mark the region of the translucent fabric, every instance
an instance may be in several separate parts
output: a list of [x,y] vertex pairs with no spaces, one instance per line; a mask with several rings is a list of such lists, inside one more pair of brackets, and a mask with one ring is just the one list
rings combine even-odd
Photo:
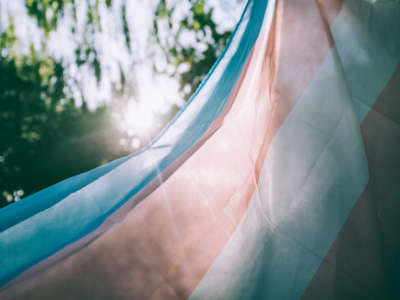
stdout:
[[250,0],[225,51],[193,97],[156,140],[143,151],[55,185],[0,211],[0,265],[1,299],[356,299],[387,299],[399,297],[400,245],[400,7],[399,1],[335,0]]

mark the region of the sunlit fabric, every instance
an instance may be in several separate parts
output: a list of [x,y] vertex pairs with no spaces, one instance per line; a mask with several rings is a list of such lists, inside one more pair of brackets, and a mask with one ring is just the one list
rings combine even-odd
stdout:
[[400,299],[400,2],[395,0],[250,0],[224,52],[192,98],[154,141],[142,151],[62,182],[0,210],[0,299],[308,299]]

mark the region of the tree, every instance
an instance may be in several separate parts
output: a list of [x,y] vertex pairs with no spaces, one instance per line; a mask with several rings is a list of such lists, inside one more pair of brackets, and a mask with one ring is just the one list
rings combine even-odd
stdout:
[[[215,8],[205,0],[195,0],[175,1],[159,0],[157,3],[153,25],[153,33],[156,42],[163,51],[167,63],[165,68],[159,68],[156,64],[154,69],[158,72],[165,73],[171,76],[178,77],[180,81],[181,90],[186,100],[191,96],[222,52],[231,34],[232,27],[224,28],[221,29],[215,18]],[[238,6],[242,1],[240,0],[222,4],[228,11]],[[177,14],[178,8],[183,6],[190,7],[183,13]]]
[[[67,70],[71,67],[88,70],[99,84],[102,79],[102,65],[98,55],[99,48],[93,41],[95,35],[102,31],[100,19],[100,1],[87,1],[86,16],[80,21],[76,13],[78,4],[73,0],[28,0],[24,2],[28,18],[35,20],[37,25],[35,29],[37,34],[42,36],[39,46],[30,41],[28,54],[21,50],[22,41],[16,35],[17,26],[27,26],[27,24],[17,24],[12,14],[7,15],[8,19],[1,22],[7,26],[0,28],[0,203],[1,207],[68,177],[95,167],[128,153],[119,144],[119,138],[123,135],[116,127],[112,119],[111,110],[104,106],[89,110],[84,100],[78,107],[76,99],[78,93],[82,99],[87,98],[83,91],[82,83],[69,76]],[[74,61],[67,61],[62,58],[57,58],[50,54],[49,47],[52,32],[56,31],[60,22],[68,13],[72,13],[71,33],[76,42]],[[126,24],[125,3],[121,3],[121,15],[126,46],[130,51],[129,29]],[[112,82],[115,93],[123,93],[126,76],[121,68],[121,77]],[[103,3],[103,8],[112,9],[112,2],[108,0]],[[76,24],[84,20],[83,29],[78,29]],[[2,9],[6,9],[7,5],[4,1],[0,3]]]

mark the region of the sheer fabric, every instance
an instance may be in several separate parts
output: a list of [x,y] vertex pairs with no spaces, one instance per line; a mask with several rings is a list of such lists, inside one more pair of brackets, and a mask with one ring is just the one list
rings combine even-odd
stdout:
[[400,266],[400,127],[400,5],[399,1],[335,0],[249,0],[227,48],[193,97],[156,140],[143,151],[57,184],[0,211],[0,265],[1,299],[354,299],[396,299]]

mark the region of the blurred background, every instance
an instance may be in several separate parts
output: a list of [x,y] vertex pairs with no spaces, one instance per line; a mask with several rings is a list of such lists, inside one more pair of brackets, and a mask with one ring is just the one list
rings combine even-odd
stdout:
[[222,51],[239,17],[245,1],[236,0],[0,0],[0,208],[64,179],[96,167],[140,149],[153,139],[190,97]]

